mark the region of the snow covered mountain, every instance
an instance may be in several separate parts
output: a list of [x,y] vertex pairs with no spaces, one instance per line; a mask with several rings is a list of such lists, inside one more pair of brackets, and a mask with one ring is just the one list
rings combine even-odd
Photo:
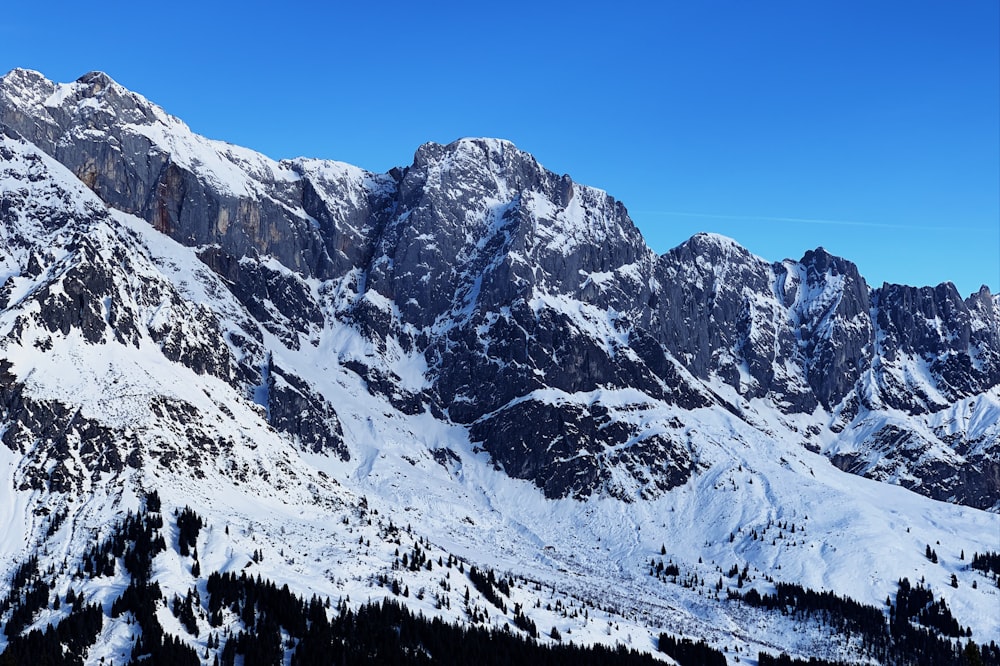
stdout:
[[[127,583],[124,569],[76,578],[92,542],[114,535],[114,521],[160,497],[167,512],[189,505],[208,525],[192,539],[199,571],[258,573],[299,593],[354,601],[400,594],[388,580],[420,594],[401,596],[410,608],[449,620],[526,631],[513,610],[582,644],[619,644],[654,652],[660,631],[700,638],[745,660],[760,651],[832,658],[879,659],[850,637],[835,639],[719,594],[728,586],[772,592],[777,581],[830,591],[882,609],[902,577],[923,581],[981,645],[1000,638],[1000,597],[988,574],[968,567],[973,554],[1000,551],[1000,299],[985,288],[963,300],[949,282],[936,287],[868,286],[853,264],[817,248],[798,261],[767,262],[724,237],[701,233],[661,257],[649,250],[621,202],[550,171],[508,142],[482,138],[420,146],[410,166],[375,175],[345,164],[309,159],[281,161],[194,134],[183,122],[99,72],[59,85],[32,71],[14,70],[0,81],[0,191],[2,472],[8,481],[0,490],[0,575],[12,575],[34,553],[57,598],[70,590],[109,607]],[[193,572],[181,523],[167,523],[173,546],[152,559],[152,577],[165,591],[211,597],[206,580]],[[157,611],[163,628],[206,656],[219,655],[218,628],[247,626],[234,616],[215,626],[206,607],[190,626],[164,606]],[[484,589],[411,564],[420,560],[457,562],[510,576],[504,612]],[[83,660],[136,658],[128,623],[109,615]],[[71,614],[48,603],[19,624],[25,597],[0,606],[0,624],[42,628]],[[400,533],[418,546],[399,574]],[[665,559],[681,568],[673,577],[654,568]]]

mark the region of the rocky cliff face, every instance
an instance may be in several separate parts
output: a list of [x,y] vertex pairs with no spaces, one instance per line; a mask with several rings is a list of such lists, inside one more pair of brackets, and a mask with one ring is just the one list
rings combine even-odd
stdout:
[[[157,461],[171,465],[180,459],[195,477],[241,441],[215,424],[218,408],[235,420],[234,411],[215,399],[198,404],[190,399],[191,377],[205,399],[218,391],[217,385],[235,386],[242,392],[261,382],[259,368],[242,353],[263,337],[259,325],[243,311],[234,321],[231,309],[205,296],[226,291],[223,280],[207,271],[184,273],[184,280],[172,281],[178,267],[152,254],[138,233],[109,211],[104,203],[61,165],[9,130],[0,139],[0,180],[3,184],[0,227],[4,242],[0,347],[3,351],[2,395],[5,445],[25,456],[21,483],[34,488],[81,492],[103,476]],[[333,408],[286,371],[270,367],[266,379],[275,386],[269,393],[265,419],[304,449],[348,456]],[[253,421],[264,417],[248,400],[239,419]],[[177,435],[187,444],[179,448]]]
[[[14,70],[0,81],[0,120],[12,141],[30,145],[5,161],[56,159],[97,196],[79,197],[106,226],[107,248],[66,240],[80,268],[52,273],[48,233],[71,234],[62,206],[26,215],[39,195],[6,188],[2,207],[13,286],[4,286],[10,313],[17,279],[38,279],[35,306],[50,335],[81,334],[88,343],[152,341],[166,359],[218,379],[261,408],[268,423],[306,449],[350,457],[351,443],[339,426],[344,417],[315,367],[352,374],[393,414],[428,414],[439,423],[457,426],[507,474],[532,481],[550,497],[607,495],[633,500],[659,495],[689,479],[712,444],[699,438],[697,425],[713,411],[736,415],[769,436],[791,438],[827,454],[845,470],[904,485],[932,497],[989,508],[1000,504],[1000,442],[995,425],[970,416],[1000,401],[1000,301],[986,289],[963,300],[949,283],[933,288],[869,287],[852,263],[817,248],[796,261],[768,263],[727,238],[702,233],[660,257],[650,251],[619,201],[553,173],[508,142],[480,138],[420,146],[411,165],[380,175],[337,163],[305,159],[277,162],[250,151],[195,135],[182,122],[98,72],[58,85],[33,72]],[[136,215],[152,229],[195,251],[205,271],[197,295],[172,286],[185,277],[153,264],[149,271],[128,265],[142,254],[106,209]],[[174,314],[163,320],[144,312],[154,303]]]

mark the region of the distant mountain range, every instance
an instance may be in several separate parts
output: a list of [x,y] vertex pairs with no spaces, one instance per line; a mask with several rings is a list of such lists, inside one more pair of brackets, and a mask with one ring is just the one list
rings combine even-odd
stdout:
[[[852,263],[816,248],[797,261],[768,262],[726,237],[700,233],[662,256],[649,249],[620,201],[550,171],[506,140],[470,139],[418,147],[412,164],[379,175],[342,163],[302,158],[277,162],[255,152],[194,134],[183,122],[98,71],[65,85],[20,68],[0,79],[0,420],[2,424],[0,511],[0,576],[21,571],[34,553],[38,579],[65,599],[67,588],[109,608],[127,579],[157,585],[200,609],[189,622],[168,602],[154,608],[163,629],[206,664],[225,653],[218,635],[261,628],[245,617],[214,615],[208,573],[245,571],[342,604],[389,596],[413,610],[468,626],[489,626],[547,644],[620,645],[655,653],[660,632],[703,639],[728,658],[760,652],[909,664],[838,631],[800,630],[753,604],[726,598],[725,588],[774,591],[775,580],[830,591],[886,611],[902,577],[923,581],[983,648],[1000,634],[993,569],[970,567],[973,556],[1000,549],[1000,298],[985,288],[963,299],[954,287],[869,286]],[[149,574],[137,577],[125,554],[142,541],[112,529],[152,498],[164,504],[166,549],[153,550]],[[88,647],[65,647],[85,663],[157,653],[111,612]],[[10,591],[0,614],[12,655],[29,629],[85,613],[16,601]],[[97,538],[123,539],[118,567],[104,573],[89,548]],[[188,547],[169,512],[186,505],[203,521]],[[439,577],[453,562],[497,574],[490,583]],[[293,654],[306,641],[283,625],[282,649]],[[912,617],[941,640],[958,637]],[[525,617],[545,630],[532,637]]]

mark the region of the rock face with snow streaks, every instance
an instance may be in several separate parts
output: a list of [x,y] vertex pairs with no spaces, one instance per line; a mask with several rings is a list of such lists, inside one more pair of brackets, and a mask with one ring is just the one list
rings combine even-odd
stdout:
[[[249,150],[198,136],[176,118],[99,72],[59,85],[34,72],[16,69],[0,81],[0,122],[7,134],[1,155],[8,167],[1,210],[9,265],[3,291],[13,344],[64,347],[77,335],[88,345],[152,346],[163,359],[228,386],[250,412],[302,449],[350,459],[351,445],[329,383],[358,381],[389,414],[428,415],[442,425],[466,428],[471,443],[509,476],[529,480],[550,497],[609,495],[633,501],[656,496],[688,481],[713,443],[698,438],[699,414],[716,411],[737,416],[770,436],[793,436],[849,471],[905,486],[932,497],[988,508],[1000,506],[997,427],[974,415],[1000,402],[1000,301],[986,289],[963,300],[952,286],[870,288],[852,263],[817,248],[798,260],[769,263],[727,238],[701,233],[660,257],[649,250],[622,204],[605,193],[544,169],[534,157],[499,139],[472,139],[420,146],[411,165],[378,175],[345,164],[309,159],[274,161]],[[196,278],[145,251],[158,233],[191,250],[200,263]],[[43,197],[14,183],[18,178],[37,183],[70,182],[80,192]],[[189,427],[190,439],[211,448],[213,426]],[[59,176],[29,165],[49,157],[69,170]],[[145,220],[144,231],[117,222],[122,213]],[[159,409],[154,421],[186,412]]]

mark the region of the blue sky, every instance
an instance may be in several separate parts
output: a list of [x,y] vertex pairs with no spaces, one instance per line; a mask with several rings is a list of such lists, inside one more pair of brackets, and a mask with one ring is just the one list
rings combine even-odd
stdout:
[[293,8],[270,2],[8,3],[0,17],[0,70],[27,66],[63,82],[98,68],[182,118],[196,131],[283,158],[301,155],[337,159],[378,171],[409,163],[417,146],[426,141],[447,142],[465,135],[509,138],[552,170],[606,190],[624,202],[653,249],[664,252],[698,231],[722,232],[769,260],[798,257],[818,245],[855,262],[874,287],[885,281],[922,285],[952,280],[965,296],[985,283],[996,293],[1000,284],[1000,4],[993,0],[879,2],[839,0],[576,3],[548,2],[301,3]]

